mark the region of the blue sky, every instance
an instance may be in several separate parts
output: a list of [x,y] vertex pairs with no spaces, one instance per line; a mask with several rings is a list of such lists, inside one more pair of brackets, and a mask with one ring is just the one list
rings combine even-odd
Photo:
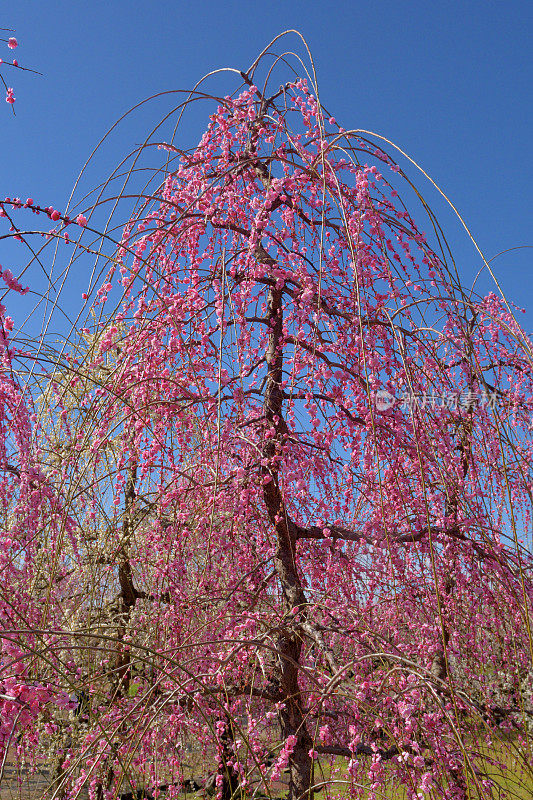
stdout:
[[[96,143],[114,121],[132,105],[155,92],[190,87],[207,71],[224,65],[246,69],[266,43],[285,28],[298,28],[306,38],[315,57],[322,101],[342,125],[373,130],[393,140],[421,164],[459,208],[488,259],[509,248],[518,248],[494,261],[495,270],[508,297],[529,309],[521,320],[528,331],[533,331],[532,248],[533,163],[531,153],[533,63],[531,57],[533,3],[476,1],[352,2],[201,2],[117,0],[55,1],[18,0],[2,4],[2,26],[15,28],[20,45],[15,53],[20,63],[43,71],[43,77],[3,69],[7,83],[15,87],[17,117],[13,118],[7,105],[1,110],[1,195],[31,197],[37,202],[63,210],[77,174]],[[93,178],[103,177],[145,134],[150,124],[172,106],[168,97],[135,116],[109,143],[96,164]],[[466,236],[432,189],[421,179],[419,184],[447,230],[460,270],[467,284],[482,264]],[[0,241],[0,262],[17,272],[18,251]],[[191,118],[190,146],[197,143],[202,126],[201,116]],[[70,277],[83,291],[84,275]],[[302,50],[294,37],[284,48]],[[0,55],[7,59],[14,54],[2,45]],[[235,87],[229,79],[226,94]]]

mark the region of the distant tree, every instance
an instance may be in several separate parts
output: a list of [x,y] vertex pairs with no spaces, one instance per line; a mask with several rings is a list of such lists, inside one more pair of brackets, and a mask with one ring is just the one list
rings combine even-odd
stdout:
[[[499,776],[512,755],[514,784],[531,785],[532,558],[529,543],[531,520],[531,345],[503,297],[464,289],[437,221],[423,201],[437,244],[432,248],[397,192],[410,183],[397,163],[367,133],[342,129],[320,104],[307,81],[296,77],[274,90],[259,80],[257,60],[233,95],[216,100],[200,143],[188,151],[169,141],[146,189],[134,188],[139,156],[158,143],[157,134],[142,147],[115,204],[129,204],[128,221],[113,246],[114,216],[99,235],[89,212],[79,216],[75,253],[95,252],[107,265],[88,318],[61,346],[21,344],[5,323],[0,457],[4,578],[0,599],[5,744],[16,730],[20,751],[31,741],[38,752],[64,730],[55,793],[74,798],[85,783],[94,797],[111,798],[144,788],[173,797],[184,787],[209,786],[223,799],[276,792],[286,776],[289,800],[311,800],[315,792],[379,798],[385,789],[404,787],[407,797],[510,797],[513,788]],[[14,674],[38,717],[22,720],[13,692]],[[72,693],[84,698],[84,718],[53,706]],[[57,222],[52,241],[63,238],[68,215],[33,206]],[[178,110],[207,96],[199,85]]]

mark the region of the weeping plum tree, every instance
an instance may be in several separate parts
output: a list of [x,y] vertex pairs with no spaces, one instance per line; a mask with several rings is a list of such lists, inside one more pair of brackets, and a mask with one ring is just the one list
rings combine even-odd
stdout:
[[[28,761],[38,756],[54,759],[51,796],[131,797],[140,788],[154,796],[210,787],[222,800],[287,792],[290,800],[327,796],[379,797],[393,788],[410,798],[506,797],[531,785],[532,654],[531,509],[531,344],[499,291],[480,296],[464,288],[436,219],[423,199],[420,204],[434,244],[423,234],[398,193],[417,198],[407,177],[377,137],[341,128],[320,104],[312,81],[296,77],[287,59],[262,55],[247,72],[230,73],[240,86],[226,98],[212,98],[200,83],[172,113],[180,119],[194,100],[209,103],[208,124],[198,146],[184,150],[173,137],[162,143],[159,128],[134,155],[127,173],[117,171],[84,214],[60,211],[14,200],[1,204],[16,237],[33,249],[33,262],[47,263],[50,243],[36,249],[18,217],[21,205],[56,222],[48,237],[63,257],[71,247],[71,276],[96,253],[94,277],[75,325],[59,342],[46,335],[28,343],[4,310],[1,470],[3,584],[1,591],[1,747]],[[1,273],[10,292],[23,291],[23,278]],[[149,180],[139,190],[142,157],[153,160]],[[104,226],[97,224],[99,211],[111,202],[114,211]],[[287,83],[272,86],[282,66]]]

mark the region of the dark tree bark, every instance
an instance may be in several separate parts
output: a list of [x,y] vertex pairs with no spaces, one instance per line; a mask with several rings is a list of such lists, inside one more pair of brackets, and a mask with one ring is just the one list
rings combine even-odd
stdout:
[[[278,637],[277,645],[279,668],[279,683],[284,705],[281,715],[282,734],[286,738],[290,735],[297,737],[289,762],[289,800],[313,800],[313,761],[309,753],[312,746],[312,740],[307,729],[298,679],[304,636],[302,625],[305,615],[307,601],[298,572],[295,559],[297,538],[297,531],[287,515],[278,481],[279,465],[286,427],[283,417],[283,393],[281,385],[283,372],[282,329],[283,325],[282,302],[282,290],[270,287],[268,294],[266,315],[270,330],[266,354],[267,376],[264,397],[264,408],[267,425],[276,432],[274,437],[268,439],[262,453],[267,464],[263,468],[265,484],[264,498],[269,518],[276,531],[277,541],[274,565],[281,585],[287,614],[295,616],[293,625]],[[262,247],[257,258],[267,264],[272,261]]]

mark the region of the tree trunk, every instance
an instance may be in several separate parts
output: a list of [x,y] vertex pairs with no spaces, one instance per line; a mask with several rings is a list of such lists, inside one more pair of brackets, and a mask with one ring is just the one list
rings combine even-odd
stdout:
[[[282,589],[286,614],[294,620],[293,625],[279,636],[277,646],[280,683],[284,706],[281,715],[282,734],[286,738],[291,735],[296,737],[296,743],[289,760],[289,787],[288,800],[313,800],[313,761],[309,753],[312,746],[312,740],[307,730],[298,679],[303,640],[303,623],[307,601],[296,566],[296,532],[287,515],[278,482],[279,466],[287,426],[283,418],[283,394],[281,385],[283,374],[283,354],[281,345],[283,324],[282,301],[282,290],[271,287],[268,294],[266,316],[270,332],[266,354],[267,372],[264,399],[264,408],[267,424],[275,433],[274,437],[269,438],[263,449],[264,500],[270,520],[276,532],[276,552],[274,564]],[[258,260],[271,264],[271,259],[262,247],[256,254]]]

